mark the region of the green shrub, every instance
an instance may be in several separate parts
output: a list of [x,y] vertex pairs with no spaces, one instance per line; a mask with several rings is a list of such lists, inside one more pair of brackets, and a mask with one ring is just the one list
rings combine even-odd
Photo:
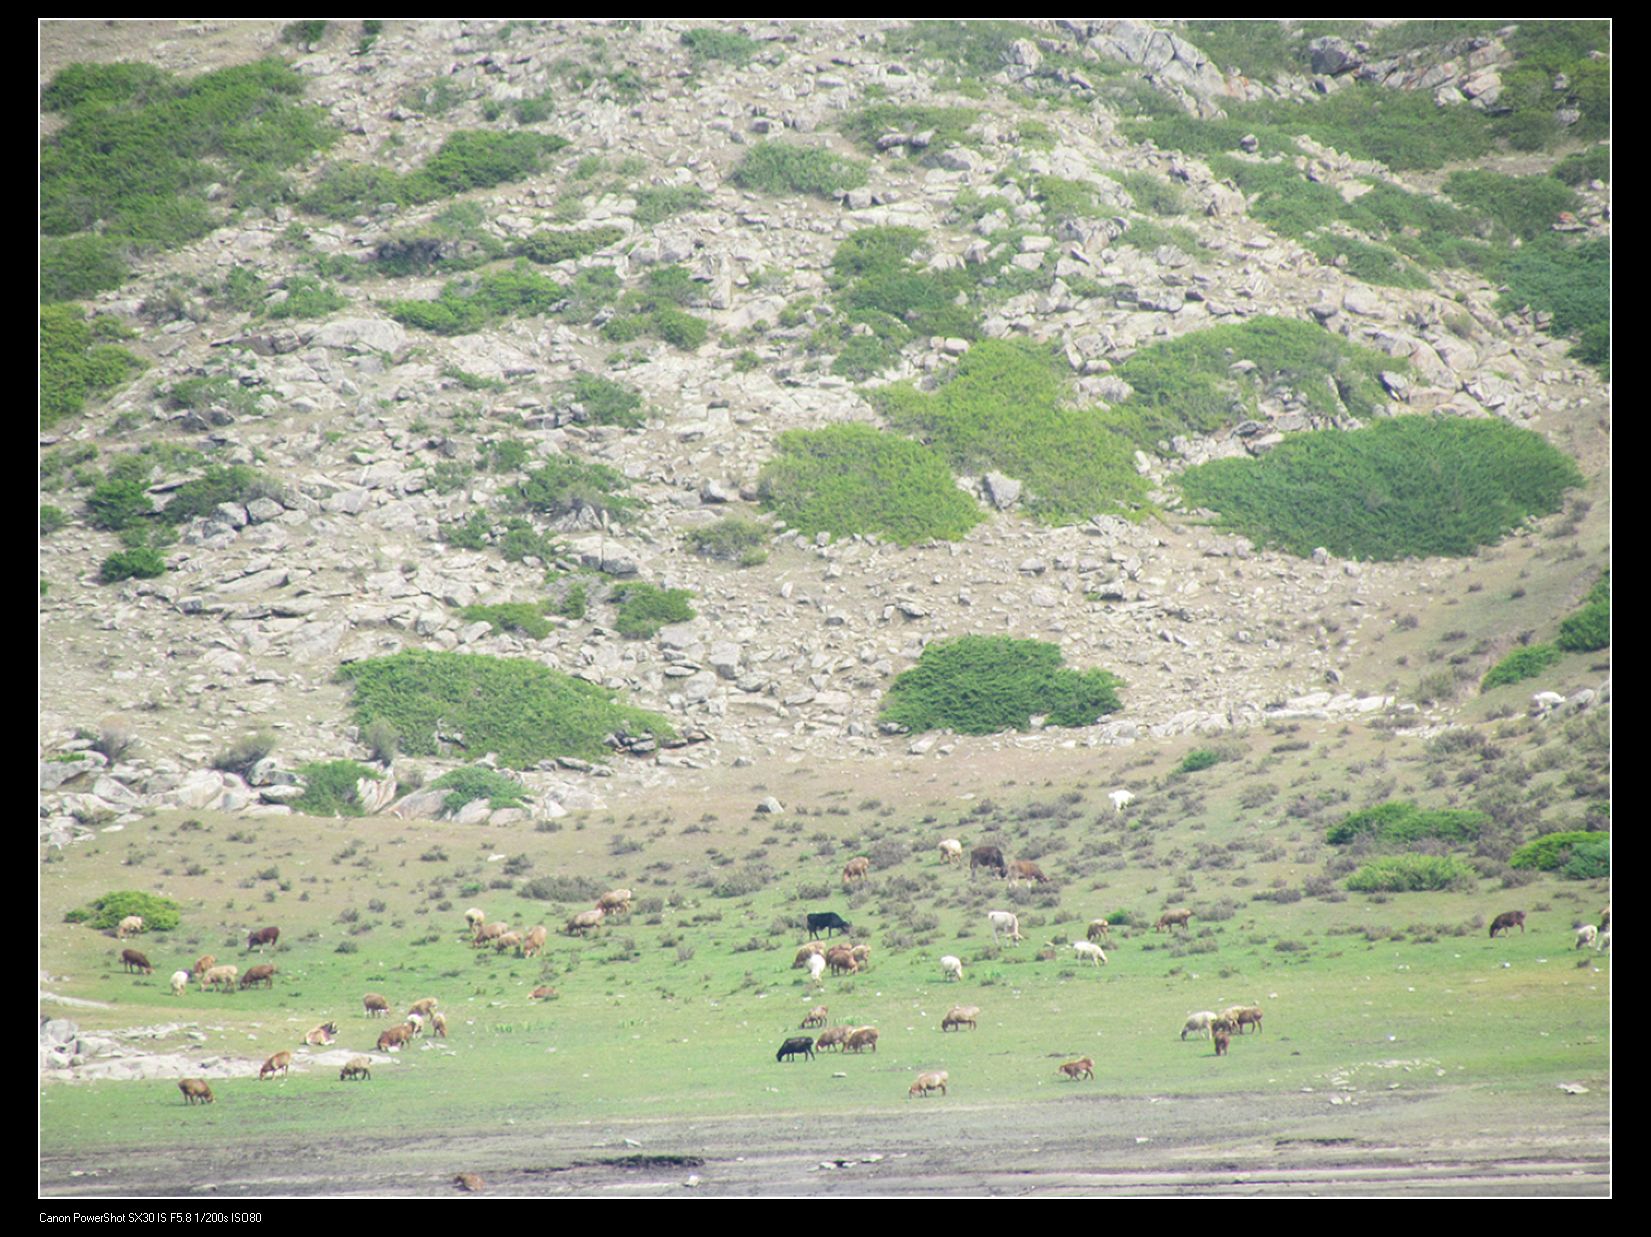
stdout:
[[631,639],[651,639],[663,626],[692,620],[696,615],[688,603],[692,592],[682,589],[663,590],[650,584],[639,582],[616,586],[610,597],[617,605],[615,628],[621,635]]
[[999,637],[966,636],[927,645],[917,666],[899,676],[887,691],[881,719],[915,732],[946,728],[964,734],[987,734],[1009,729],[1027,729],[1034,715],[1045,715],[1050,724],[1071,727],[1089,726],[1122,706],[1116,695],[1123,681],[1103,670],[1077,671],[1063,668],[1059,646],[1043,642]]
[[693,54],[696,60],[720,60],[736,65],[745,65],[757,52],[761,46],[757,41],[736,32],[719,30],[711,28],[701,28],[685,32],[681,37],[681,41]]
[[696,186],[643,187],[633,192],[637,205],[633,218],[640,227],[651,227],[675,215],[701,209],[710,203],[709,195]]
[[1574,845],[1569,859],[1560,870],[1562,875],[1569,879],[1583,880],[1609,878],[1611,869],[1610,860],[1610,844],[1608,836],[1595,834],[1592,839]]
[[592,228],[569,230],[546,230],[535,233],[517,242],[514,252],[538,264],[547,265],[580,258],[613,244],[623,238],[622,230],[612,225]]
[[1462,860],[1449,856],[1417,855],[1393,855],[1375,859],[1359,867],[1347,880],[1347,889],[1360,892],[1402,892],[1456,889],[1467,890],[1476,886],[1476,875],[1473,868]]
[[147,931],[162,932],[175,930],[181,924],[181,912],[177,903],[167,898],[138,891],[118,891],[106,894],[85,906],[65,914],[65,922],[83,922],[94,929],[102,931],[116,929],[124,918],[134,914],[142,917]]
[[132,526],[155,510],[142,481],[130,478],[102,480],[93,490],[86,500],[88,521],[95,530],[120,531]]
[[930,538],[957,540],[984,518],[977,504],[957,488],[942,457],[908,440],[860,424],[844,424],[816,431],[790,430],[777,437],[777,455],[762,468],[758,480],[759,499],[792,526],[810,535],[825,531],[837,536],[874,533],[906,546]]
[[1575,152],[1558,161],[1551,171],[1551,175],[1562,183],[1573,186],[1595,180],[1609,182],[1611,175],[1611,148],[1606,145],[1599,145],[1580,152]]
[[38,508],[37,519],[37,532],[39,536],[49,536],[65,527],[70,521],[70,516],[62,509],[52,504],[43,504]]
[[269,318],[278,320],[320,318],[335,312],[349,304],[344,297],[312,276],[300,275],[286,280],[286,298],[269,305],[266,312]]
[[645,424],[642,398],[639,392],[626,384],[594,374],[580,374],[572,384],[569,392],[583,411],[584,418],[596,424],[636,428]]
[[[979,119],[980,110],[966,107],[946,107],[885,103],[879,103],[854,111],[842,122],[841,131],[870,151],[877,152],[879,139],[890,133],[911,135],[924,132],[932,132],[928,151],[937,152],[956,146],[978,144],[966,131]],[[1022,122],[1022,142],[1025,140],[1027,122]]]
[[79,413],[91,396],[124,383],[144,368],[143,362],[122,347],[96,343],[97,331],[96,322],[88,323],[79,307],[74,305],[53,305],[40,308],[39,341],[40,427],[50,429],[65,417]]
[[1561,650],[1576,652],[1592,652],[1609,647],[1611,642],[1611,618],[1610,575],[1608,571],[1591,590],[1580,609],[1561,623],[1556,643]]
[[203,476],[179,486],[173,493],[172,499],[160,514],[160,518],[167,523],[175,525],[213,513],[220,504],[244,505],[260,497],[278,498],[281,489],[272,480],[247,465],[226,466],[210,465]]
[[543,639],[551,633],[552,626],[545,617],[546,609],[545,603],[520,602],[489,605],[472,605],[461,608],[461,617],[470,622],[487,622],[497,630],[521,632],[533,639]]
[[522,806],[528,800],[528,791],[520,783],[492,769],[482,766],[468,766],[450,771],[431,784],[433,789],[444,789],[449,791],[443,802],[442,811],[450,816],[456,815],[466,804],[479,799],[487,799],[494,810]]
[[505,318],[542,315],[552,312],[566,296],[566,290],[553,279],[535,273],[522,262],[512,270],[491,272],[478,278],[463,278],[446,283],[435,300],[392,300],[384,306],[393,318],[407,325],[442,335],[471,334]]
[[329,23],[321,18],[291,22],[283,27],[281,33],[281,41],[285,44],[305,47],[320,42]]
[[541,467],[527,474],[524,480],[506,491],[506,498],[519,508],[555,518],[588,508],[611,518],[629,519],[640,506],[638,501],[624,496],[620,491],[629,488],[629,481],[618,471],[606,465],[586,462],[567,456],[552,457]]
[[1552,330],[1584,340],[1583,360],[1590,364],[1607,365],[1609,357],[1611,290],[1611,253],[1609,240],[1593,239],[1572,246],[1556,235],[1521,247],[1500,265],[1497,273],[1508,288],[1496,302],[1499,313],[1515,312],[1526,306],[1553,314]]
[[1481,691],[1489,691],[1496,687],[1510,684],[1536,677],[1560,659],[1562,655],[1560,648],[1550,644],[1538,644],[1515,649],[1497,663],[1484,677],[1481,683]]
[[69,236],[43,238],[40,250],[40,302],[50,303],[82,299],[121,286],[129,274],[124,244],[107,236],[84,233]]
[[402,175],[380,166],[367,164],[336,165],[325,172],[314,190],[301,201],[305,209],[330,218],[346,219],[384,204],[413,205],[525,178],[539,169],[544,159],[569,144],[565,138],[523,130],[504,133],[484,130],[461,130],[450,134],[436,154],[415,171]]
[[670,738],[674,732],[665,718],[617,703],[611,691],[529,661],[460,654],[410,651],[387,657],[355,662],[342,667],[338,675],[355,686],[354,717],[362,727],[384,716],[401,732],[403,750],[411,755],[435,755],[438,751],[438,728],[443,735],[462,735],[465,747],[476,752],[494,752],[505,767],[525,769],[562,754],[601,761],[610,753],[602,740],[614,731]]
[[304,794],[293,800],[291,805],[296,811],[315,816],[339,816],[358,817],[366,814],[358,793],[358,782],[363,779],[382,780],[382,774],[355,761],[339,760],[328,762],[310,762],[297,771],[305,784]]
[[771,531],[759,522],[738,516],[728,516],[710,525],[690,531],[684,539],[689,548],[695,553],[706,557],[735,563],[742,567],[756,566],[768,559],[766,544]]
[[1559,870],[1570,862],[1576,849],[1583,847],[1595,847],[1604,840],[1608,846],[1608,834],[1590,831],[1568,831],[1547,834],[1521,846],[1509,857],[1509,865],[1515,869],[1551,871]]
[[1571,188],[1550,176],[1513,176],[1475,169],[1453,172],[1444,184],[1444,192],[1453,199],[1492,219],[1511,234],[1529,242],[1547,234],[1561,212],[1575,211],[1580,201]]
[[1184,774],[1192,773],[1206,769],[1219,762],[1222,758],[1221,753],[1213,749],[1198,749],[1187,754],[1178,767],[1177,771]]
[[1557,511],[1565,490],[1582,481],[1574,463],[1539,435],[1499,421],[1405,415],[1354,432],[1294,434],[1259,460],[1218,460],[1189,469],[1180,480],[1189,502],[1218,510],[1221,525],[1303,557],[1320,545],[1337,555],[1384,561],[1416,556],[1469,554],[1520,526],[1529,516]]
[[1390,801],[1351,813],[1327,832],[1327,841],[1334,845],[1345,845],[1361,837],[1370,837],[1382,845],[1407,846],[1424,839],[1436,839],[1453,843],[1465,843],[1477,840],[1488,820],[1482,812],[1462,810],[1424,810],[1407,801]]
[[1117,179],[1128,190],[1136,208],[1160,216],[1173,216],[1183,214],[1187,211],[1186,197],[1181,189],[1169,181],[1150,173],[1137,171],[1117,174]]
[[822,149],[765,141],[751,147],[741,165],[730,175],[733,182],[743,188],[772,194],[803,193],[829,198],[867,184],[868,172],[864,165]]

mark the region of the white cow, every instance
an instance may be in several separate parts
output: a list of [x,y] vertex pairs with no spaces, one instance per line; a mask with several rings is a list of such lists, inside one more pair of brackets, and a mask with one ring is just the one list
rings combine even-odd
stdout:
[[1018,918],[1015,914],[1005,911],[989,911],[988,917],[993,933],[995,943],[999,941],[1000,933],[1007,934],[1013,942],[1019,943],[1023,938],[1020,933]]
[[1072,941],[1071,946],[1080,957],[1090,959],[1097,968],[1106,962],[1106,958],[1101,948],[1096,944],[1087,940],[1082,941]]
[[1122,814],[1124,810],[1136,797],[1126,789],[1118,789],[1109,793],[1108,797],[1112,803],[1116,813]]
[[941,958],[940,963],[943,973],[947,979],[956,979],[961,981],[963,977],[963,966],[961,960],[955,956],[948,955]]

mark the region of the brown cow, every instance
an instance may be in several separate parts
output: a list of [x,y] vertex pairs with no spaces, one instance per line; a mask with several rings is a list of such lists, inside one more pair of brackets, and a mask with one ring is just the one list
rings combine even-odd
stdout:
[[1188,929],[1189,922],[1194,912],[1187,908],[1175,908],[1164,912],[1160,917],[1155,926],[1155,931],[1161,931],[1178,926],[1184,930]]
[[280,1051],[268,1058],[261,1068],[258,1075],[260,1082],[267,1076],[273,1076],[277,1071],[287,1075],[293,1054],[289,1051]]
[[272,989],[274,976],[277,972],[277,968],[271,964],[261,964],[250,968],[240,981],[240,988],[245,989],[261,984]]
[[153,967],[142,952],[126,948],[122,953],[121,958],[123,965],[128,972],[140,971],[145,974],[153,974]]
[[1063,1063],[1058,1068],[1058,1072],[1062,1074],[1069,1079],[1075,1081],[1082,1077],[1086,1077],[1093,1080],[1094,1061],[1088,1056],[1076,1060]]
[[277,927],[272,926],[254,930],[248,934],[247,950],[255,948],[261,949],[266,945],[275,945],[278,941],[281,930]]
[[1490,927],[1489,935],[1492,939],[1500,932],[1506,933],[1514,926],[1518,925],[1523,935],[1525,931],[1525,912],[1521,909],[1500,914],[1493,921]]
[[216,1102],[210,1087],[204,1080],[196,1078],[185,1078],[179,1080],[178,1084],[183,1097],[188,1104]]

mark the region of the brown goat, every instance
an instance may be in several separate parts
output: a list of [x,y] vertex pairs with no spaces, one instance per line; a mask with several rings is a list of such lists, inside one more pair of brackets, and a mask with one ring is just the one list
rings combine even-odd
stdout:
[[289,1051],[280,1051],[268,1058],[259,1071],[259,1081],[263,1080],[267,1076],[272,1076],[277,1072],[287,1075],[293,1054]]
[[205,1080],[196,1078],[185,1078],[179,1080],[178,1086],[186,1102],[192,1105],[196,1103],[211,1103],[215,1102],[212,1090]]

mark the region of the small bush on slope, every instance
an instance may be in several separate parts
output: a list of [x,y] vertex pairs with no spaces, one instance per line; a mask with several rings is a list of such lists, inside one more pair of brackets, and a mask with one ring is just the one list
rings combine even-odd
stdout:
[[1033,715],[1044,715],[1054,726],[1086,726],[1123,707],[1116,695],[1123,682],[1104,670],[1077,671],[1063,668],[1059,647],[1045,642],[997,637],[967,636],[926,646],[918,665],[895,679],[886,696],[882,719],[916,732],[943,728],[966,734],[986,734],[1008,729],[1026,729]]

